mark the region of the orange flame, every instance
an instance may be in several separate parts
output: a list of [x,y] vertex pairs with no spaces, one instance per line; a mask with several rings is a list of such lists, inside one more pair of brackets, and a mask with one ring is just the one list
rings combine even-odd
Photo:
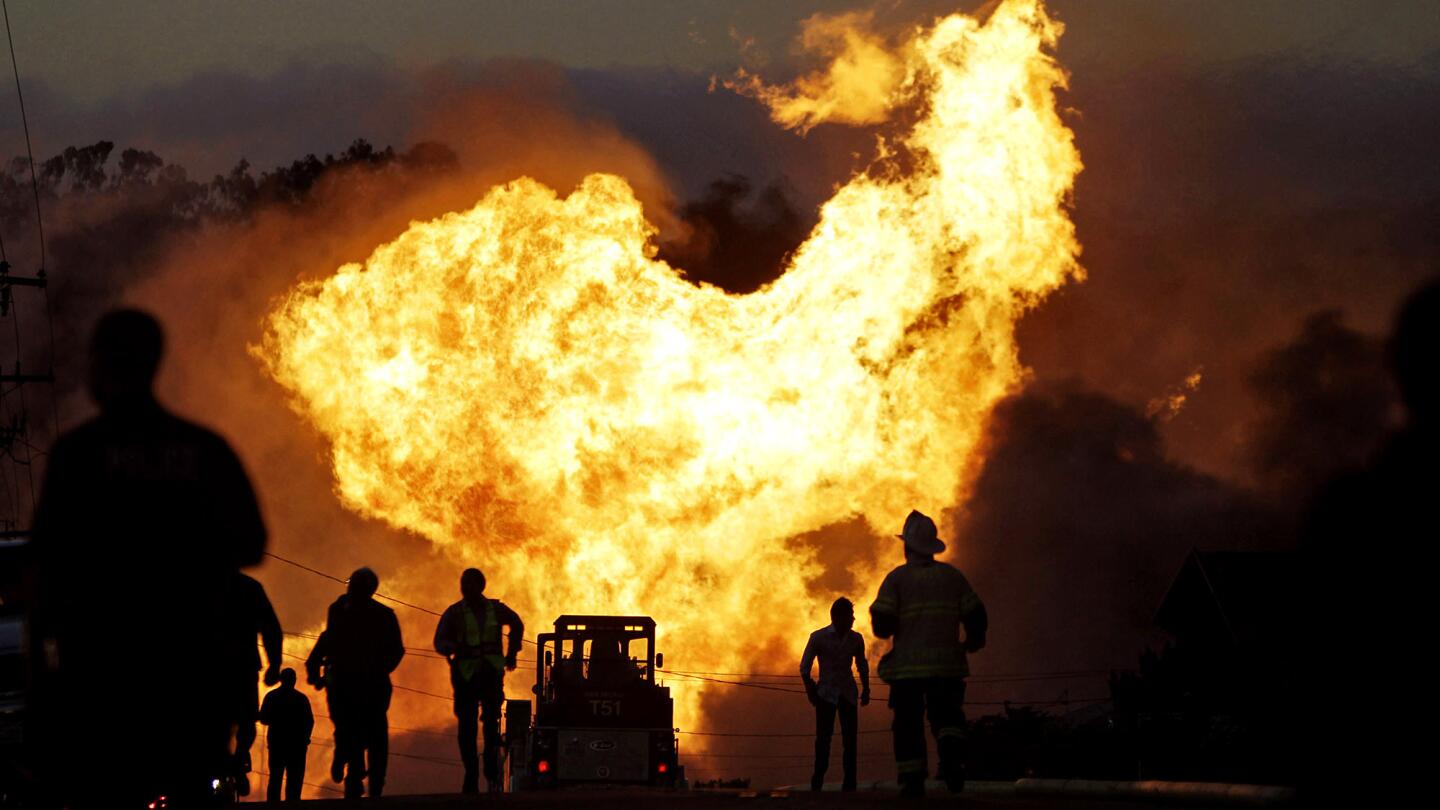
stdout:
[[[914,33],[879,63],[916,117],[882,143],[881,159],[849,180],[823,205],[817,226],[777,282],[744,297],[690,282],[655,257],[654,230],[624,178],[593,174],[566,197],[526,177],[493,189],[470,210],[415,224],[365,260],[295,289],[272,311],[256,353],[270,374],[293,394],[294,408],[330,440],[338,495],[349,508],[426,537],[458,563],[479,565],[534,628],[563,612],[645,613],[658,620],[667,657],[683,669],[722,670],[754,665],[757,648],[798,652],[807,616],[824,615],[806,585],[821,571],[817,558],[782,541],[860,515],[883,535],[893,535],[911,507],[937,512],[958,502],[990,407],[1021,380],[1013,324],[1026,309],[1081,270],[1066,203],[1081,162],[1053,97],[1066,78],[1048,53],[1061,31],[1036,0],[1007,0],[983,23],[957,13]],[[863,115],[845,112],[855,75],[842,82],[806,81],[762,94],[791,125],[873,120],[874,98]],[[886,544],[856,576],[868,592],[853,594],[862,607],[899,550]],[[687,690],[678,707],[681,725],[696,727],[699,695]],[[825,28],[835,40],[874,44],[873,34],[835,34],[852,17]],[[808,93],[812,102],[798,118],[781,111]]]
[[906,73],[905,56],[887,48],[882,38],[869,30],[873,15],[864,11],[835,15],[816,14],[802,23],[801,45],[806,50],[832,59],[825,69],[800,77],[792,87],[768,86],[758,77],[742,69],[725,86],[740,93],[756,97],[770,107],[775,121],[783,126],[805,132],[824,121],[860,125],[884,122],[893,107],[902,100]]

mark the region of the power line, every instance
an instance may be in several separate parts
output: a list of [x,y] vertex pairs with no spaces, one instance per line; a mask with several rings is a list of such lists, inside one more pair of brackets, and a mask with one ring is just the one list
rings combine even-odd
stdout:
[[[704,758],[709,759],[750,759],[773,760],[791,760],[814,761],[814,752],[802,754],[722,754],[700,753],[682,753],[678,756],[682,759]],[[857,759],[893,758],[893,753],[887,752],[868,752],[866,753],[857,753]]]
[[[349,584],[347,580],[273,553],[266,550],[266,556],[308,572],[341,584]],[[440,617],[442,613],[417,605],[399,599],[377,591],[375,596],[405,607],[413,609],[433,616]],[[538,647],[538,642],[522,636],[523,643]]]
[[[15,376],[19,379],[21,372],[21,359],[22,355],[20,331],[18,302],[12,302],[10,315],[14,329],[16,353]],[[24,464],[29,485],[29,500],[32,513],[35,507],[35,487],[31,446],[29,442],[21,441],[25,448],[25,459]],[[28,430],[28,404],[23,382],[15,386],[19,389],[21,404],[21,418],[18,426],[20,431]]]
[[804,689],[792,689],[773,685],[741,681],[729,681],[698,675],[684,674],[670,670],[657,670],[663,674],[716,684],[744,687],[770,691],[781,692],[793,694],[805,694]]
[[25,107],[12,31],[8,15],[8,2],[0,0],[0,7],[3,11],[19,107],[26,144],[39,236],[40,264],[38,275],[43,278],[45,274],[46,260],[46,250],[37,179],[35,169],[32,144]]
[[[422,648],[403,647],[408,657],[412,657],[432,659],[449,662],[447,658]],[[319,636],[314,634],[291,631],[283,631],[283,635],[311,640],[318,640]]]
[[[805,694],[804,690],[761,682],[724,680],[693,672],[661,669],[655,672],[707,683],[791,694]],[[1008,700],[984,701],[967,700],[966,705],[1007,707],[1014,706],[1061,706],[1075,704],[1089,704],[1109,701],[1108,695],[1103,697],[1069,698],[1024,701]],[[1086,670],[1070,672],[1038,673],[1031,675],[1019,674],[991,677],[998,678],[1009,678],[1017,681],[1034,680],[1096,674],[1100,670]],[[342,584],[346,582],[338,577],[267,551],[267,556],[311,573]],[[377,592],[377,596],[392,602],[436,616],[442,614]],[[393,688],[449,701],[453,698],[422,690],[395,684]],[[537,644],[529,639],[523,640],[529,643]],[[303,634],[291,634],[308,638]]]
[[[33,149],[33,141],[29,127],[11,22],[8,15],[8,2],[0,2],[12,64],[12,70],[24,135],[38,235],[39,269],[34,277],[9,276],[8,250],[0,239],[0,314],[13,317],[15,330],[15,365],[13,374],[0,374],[17,385],[8,392],[0,393],[0,399],[19,388],[20,410],[18,421],[6,425],[6,455],[15,463],[25,466],[29,489],[29,504],[33,513],[35,498],[34,462],[36,455],[45,456],[28,440],[29,422],[28,399],[23,384],[29,382],[53,382],[55,362],[55,336],[53,318],[48,293],[47,270],[47,250]],[[21,370],[24,356],[19,323],[19,302],[12,294],[16,286],[38,287],[44,296],[46,324],[49,337],[49,372],[45,374],[26,374]],[[59,427],[58,405],[52,387],[49,398],[52,428],[57,439]],[[15,441],[23,445],[25,453],[23,460],[12,452]],[[17,491],[14,508],[16,512],[15,525],[19,524],[20,505]],[[19,488],[18,474],[14,485]]]
[[[392,683],[392,688],[403,691],[419,694],[425,696],[443,700],[448,702],[453,701],[453,696],[447,696],[398,684]],[[309,660],[293,653],[283,652],[282,656],[305,662]]]
[[[343,791],[330,786],[309,782],[302,782],[306,786],[329,792],[343,795]],[[253,770],[254,773],[265,776],[267,780],[272,777],[267,770]]]
[[[1021,700],[995,700],[989,701],[965,700],[966,705],[987,706],[1045,706],[1089,703],[1109,701],[1109,696],[1068,699],[1019,701]],[[709,683],[793,694],[805,694],[804,690],[791,689],[769,684],[741,681],[727,681],[696,675],[685,675],[669,670],[661,670],[663,673]]]
[[[455,738],[455,732],[442,732],[431,730],[416,729],[386,725],[389,730],[407,733],[422,734],[437,736],[449,739]],[[329,722],[333,725],[334,721],[330,716],[317,713],[312,713],[313,717],[323,719]]]
[[[720,684],[761,688],[799,694],[804,694],[803,690],[787,689],[779,685],[750,681],[735,681],[719,680],[711,676],[723,676],[753,678],[759,677],[780,678],[799,680],[801,676],[797,674],[688,671],[657,668],[657,672],[674,676]],[[979,683],[1063,679],[1107,675],[1116,670],[1100,670],[1096,669],[1037,673],[1008,673],[967,678],[967,683],[974,684]],[[265,555],[281,562],[341,584],[347,584],[347,580],[304,564],[267,551]],[[435,616],[441,616],[439,612],[377,592],[376,597]],[[288,634],[312,639],[316,637],[299,633]],[[524,643],[534,645],[538,643],[528,638],[523,638]],[[425,651],[416,651],[423,656]],[[407,652],[415,649],[406,647]]]
[[[1112,673],[1125,670],[1116,669],[1098,670],[1084,670],[1031,673],[1008,673],[989,675],[970,676],[966,678],[967,684],[1020,682],[1044,680],[1065,680],[1089,677],[1107,676]],[[784,682],[800,681],[803,677],[797,673],[789,674],[771,673],[664,670],[669,674],[680,676],[712,676],[742,678],[767,678],[780,679]]]
[[[450,766],[463,766],[462,761],[390,750],[387,748],[386,755],[428,762]],[[310,745],[316,745],[327,748],[336,748],[336,743],[322,739],[312,739]]]
[[[281,562],[341,584],[348,584],[348,580],[327,573],[267,551],[265,555]],[[410,603],[377,591],[375,596],[390,602],[438,617],[443,614],[424,607]]]
[[[679,731],[678,734],[694,736],[751,738],[803,738],[812,739],[816,736],[813,732],[801,733],[740,732],[707,732]],[[890,728],[880,729],[857,730],[857,734],[891,734]]]
[[392,684],[393,688],[399,690],[439,699],[449,702],[454,700],[453,696],[448,696],[423,690],[405,686],[398,684]]

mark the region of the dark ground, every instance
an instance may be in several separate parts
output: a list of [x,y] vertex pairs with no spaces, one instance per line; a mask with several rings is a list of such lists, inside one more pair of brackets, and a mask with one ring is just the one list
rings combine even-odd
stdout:
[[[935,794],[921,802],[903,802],[892,792],[869,792],[852,794],[767,791],[700,791],[684,793],[587,790],[509,794],[469,797],[445,795],[405,797],[401,796],[365,801],[365,806],[378,810],[455,810],[486,807],[564,807],[578,810],[653,810],[684,805],[699,810],[723,810],[766,807],[799,810],[803,808],[874,808],[900,806],[948,807],[1005,810],[1048,810],[1053,807],[1080,810],[1156,810],[1173,807],[1197,807],[1192,802],[1184,805],[1125,801],[1101,801],[1043,797],[980,795],[952,797],[943,793]],[[348,807],[354,804],[341,799],[305,802],[312,807]]]

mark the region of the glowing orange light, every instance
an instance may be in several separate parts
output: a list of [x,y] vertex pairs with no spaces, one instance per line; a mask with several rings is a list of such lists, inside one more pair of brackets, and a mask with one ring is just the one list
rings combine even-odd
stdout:
[[[295,409],[329,439],[338,497],[354,511],[428,538],[459,567],[477,565],[533,627],[563,613],[650,614],[657,619],[671,660],[694,670],[745,671],[757,654],[798,659],[804,626],[835,596],[810,591],[822,572],[821,551],[786,539],[859,517],[888,539],[913,507],[938,515],[964,494],[988,412],[1024,378],[1013,333],[1020,315],[1081,270],[1067,201],[1081,161],[1054,99],[1066,78],[1049,54],[1062,30],[1035,0],[1004,0],[983,21],[955,13],[894,43],[862,29],[867,18],[855,14],[817,24],[815,38],[835,59],[831,69],[786,87],[744,82],[788,126],[878,122],[904,109],[879,143],[878,158],[838,188],[779,280],[747,296],[693,283],[655,256],[654,229],[624,178],[593,174],[565,197],[526,177],[489,191],[473,208],[413,226],[365,260],[295,289],[272,311],[256,353],[271,376],[291,392]],[[867,597],[900,554],[891,541],[848,565],[857,601]],[[453,598],[453,581],[423,581],[400,570],[387,579],[388,592],[438,606]],[[677,693],[677,725],[696,728],[703,685]]]

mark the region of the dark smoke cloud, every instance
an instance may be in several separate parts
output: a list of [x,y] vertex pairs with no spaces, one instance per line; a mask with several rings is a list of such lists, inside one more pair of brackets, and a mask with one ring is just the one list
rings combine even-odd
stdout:
[[[38,149],[106,140],[155,152],[203,177],[225,171],[242,157],[259,166],[273,166],[305,154],[339,150],[356,137],[383,144],[405,144],[416,112],[424,108],[423,86],[381,59],[371,58],[340,65],[297,61],[266,77],[257,77],[221,71],[202,72],[177,83],[147,88],[136,93],[86,104],[67,99],[40,82],[26,88],[26,101]],[[24,146],[18,123],[7,120],[0,137],[11,151]]]
[[1155,639],[1153,616],[1170,582],[1189,550],[1294,550],[1298,528],[1312,496],[1337,475],[1365,464],[1397,426],[1398,400],[1385,363],[1382,339],[1349,328],[1338,311],[1326,310],[1304,317],[1289,340],[1255,355],[1245,376],[1252,414],[1240,426],[1253,485],[1217,477],[1188,466],[1167,443],[1160,421],[1077,380],[1034,383],[995,409],[987,437],[986,459],[968,501],[955,516],[961,541],[956,558],[983,588],[995,625],[983,667],[1019,671],[1134,665],[1134,651]]
[[1182,414],[1163,429],[1175,455],[1210,473],[1255,483],[1246,427],[1254,407],[1248,379],[1258,353],[1290,339],[1297,322],[1316,310],[1343,308],[1354,327],[1370,335],[1384,332],[1399,298],[1440,266],[1440,174],[1432,145],[1440,141],[1440,117],[1424,99],[1440,98],[1440,60],[1405,66],[1355,62],[1330,64],[1279,58],[1202,66],[1157,63],[1141,71],[1116,72],[1101,65],[1072,64],[1072,122],[1086,167],[1077,182],[1075,218],[1090,279],[1055,296],[1021,324],[1022,358],[1045,380],[1080,379],[1121,402],[1140,404],[1169,389],[1200,366],[1204,380]]
[[1029,672],[1129,666],[1153,625],[1153,613],[1185,554],[1191,549],[1273,547],[1276,521],[1263,503],[1233,485],[1192,469],[1170,457],[1155,423],[1140,412],[1074,382],[1036,385],[998,405],[987,438],[987,457],[967,505],[957,516],[957,559],[986,598],[992,620],[991,647],[981,655],[983,671]]
[[682,238],[661,245],[659,257],[682,270],[691,281],[713,284],[733,293],[750,293],[780,276],[790,254],[808,235],[814,221],[799,214],[782,185],[772,184],[754,194],[750,181],[743,177],[732,175],[713,182],[703,197],[683,204],[677,215],[686,227]]
[[1250,428],[1249,454],[1255,474],[1279,499],[1302,499],[1342,471],[1360,468],[1372,455],[1389,432],[1399,426],[1399,405],[1394,385],[1387,370],[1382,340],[1352,330],[1343,323],[1341,312],[1331,310],[1309,316],[1294,342],[1266,353],[1248,379],[1259,411]]

